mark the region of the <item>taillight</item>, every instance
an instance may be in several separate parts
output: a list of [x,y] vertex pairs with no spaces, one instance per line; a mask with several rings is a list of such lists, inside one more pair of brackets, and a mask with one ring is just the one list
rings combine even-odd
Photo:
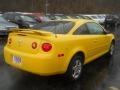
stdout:
[[12,39],[10,38],[9,37],[7,43],[10,44],[12,43]]
[[42,46],[42,50],[45,52],[47,52],[51,50],[52,49],[52,45],[49,43],[43,43]]
[[37,48],[37,43],[35,42],[32,43],[32,48],[35,49]]

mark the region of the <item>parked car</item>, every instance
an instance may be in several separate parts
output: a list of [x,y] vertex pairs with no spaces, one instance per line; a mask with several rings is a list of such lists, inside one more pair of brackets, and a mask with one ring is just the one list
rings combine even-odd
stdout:
[[110,27],[114,27],[119,25],[120,23],[120,18],[116,15],[107,15],[105,19],[105,26],[106,28]]
[[51,20],[43,14],[41,13],[30,13],[28,14],[26,13],[24,14],[34,19],[38,22],[40,23],[43,22]]
[[77,19],[79,20],[73,19],[75,20],[64,20],[47,22],[41,23],[38,25],[36,25],[35,29],[31,30],[24,29],[26,30],[20,29],[14,30],[9,34],[8,41],[5,47],[4,48],[4,55],[6,63],[10,65],[20,69],[23,70],[37,74],[45,76],[52,75],[60,74],[64,74],[71,80],[76,80],[80,77],[83,66],[101,56],[107,53],[108,55],[112,56],[114,52],[115,41],[114,36],[113,34],[106,32],[106,31],[102,26],[95,22],[95,21],[91,20]]
[[83,19],[94,20],[92,19],[91,18],[87,16],[82,16],[85,18]]
[[34,19],[38,22],[41,23],[42,21],[39,17],[31,14],[29,14],[25,16],[28,16]]
[[97,15],[98,19],[99,17],[99,22],[100,24],[104,25],[105,20],[105,16],[101,14],[102,15]]
[[2,16],[7,20],[10,22],[17,24],[19,27],[20,28],[30,28],[39,23],[40,22],[38,22],[32,18],[26,15],[24,15],[20,13],[10,12],[6,12],[8,13],[4,13]]
[[2,17],[0,15],[0,35],[8,35],[9,30],[13,28],[18,28],[18,25],[17,25],[13,23],[9,22]]
[[44,22],[51,21],[49,20],[51,19],[46,16],[41,16],[40,18],[42,22]]
[[57,20],[57,19],[54,14],[48,14],[45,16],[51,20]]
[[88,16],[84,15],[80,15],[82,14],[78,15],[80,14],[76,15],[67,15],[68,19],[82,19],[93,20],[93,19]]
[[62,14],[55,14],[56,19],[58,17],[59,20],[66,19],[68,19],[66,15]]
[[83,15],[85,14],[78,14],[78,16],[81,20],[82,19],[92,20],[90,17],[86,16]]
[[2,16],[3,12],[0,12],[0,16]]
[[70,19],[79,19],[79,16],[73,15],[68,15],[66,16]]
[[100,24],[101,24],[101,19],[97,16],[99,15],[83,15],[89,17],[90,18]]

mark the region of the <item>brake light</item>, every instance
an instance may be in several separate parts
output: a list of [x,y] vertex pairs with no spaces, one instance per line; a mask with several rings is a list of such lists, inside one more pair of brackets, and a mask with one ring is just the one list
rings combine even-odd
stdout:
[[7,43],[10,44],[12,43],[12,39],[10,38],[9,37]]
[[37,43],[35,42],[32,43],[32,48],[35,49],[37,48]]
[[43,43],[42,46],[42,50],[45,52],[47,52],[51,50],[52,49],[52,45],[49,43]]

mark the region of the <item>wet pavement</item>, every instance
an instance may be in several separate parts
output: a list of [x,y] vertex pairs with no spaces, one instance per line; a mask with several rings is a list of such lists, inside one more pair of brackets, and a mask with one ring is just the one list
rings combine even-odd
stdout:
[[82,74],[80,79],[78,81],[74,82],[70,82],[66,80],[63,76],[59,76],[43,77],[26,72],[19,70],[6,64],[5,65],[3,54],[4,41],[7,41],[5,40],[0,40],[0,51],[1,49],[0,56],[0,90],[120,90],[120,37],[120,28],[116,30],[115,29],[116,41],[116,45],[114,57],[110,58],[106,56],[105,55],[99,58],[95,61],[85,66]]

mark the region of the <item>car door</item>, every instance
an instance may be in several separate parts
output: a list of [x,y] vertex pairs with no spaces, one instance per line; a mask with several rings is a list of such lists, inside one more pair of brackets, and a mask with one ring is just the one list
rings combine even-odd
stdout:
[[94,37],[94,41],[93,39],[95,45],[94,49],[95,55],[92,57],[96,57],[101,55],[107,51],[109,43],[108,44],[109,40],[110,39],[108,39],[106,34],[105,33],[104,29],[98,24],[93,22],[89,22],[91,23],[87,23],[88,30],[89,30],[91,38],[92,37]]
[[76,29],[73,33],[73,34],[78,41],[77,42],[78,47],[82,48],[81,47],[84,49],[85,55],[85,63],[89,62],[91,59],[91,57],[94,57],[92,56],[96,54],[96,48],[95,50],[96,43],[95,42],[96,38],[90,34],[89,30],[88,29],[86,24],[81,25],[78,29]]

